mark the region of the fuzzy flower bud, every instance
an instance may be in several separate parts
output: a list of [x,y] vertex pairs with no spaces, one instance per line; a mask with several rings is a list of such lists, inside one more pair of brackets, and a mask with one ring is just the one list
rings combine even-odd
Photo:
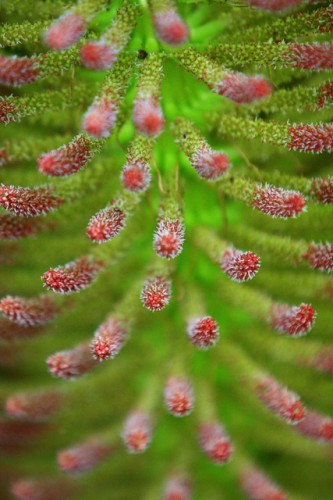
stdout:
[[136,100],[134,104],[133,113],[133,121],[135,126],[138,131],[145,135],[153,137],[157,137],[161,133],[164,123],[164,119],[162,111],[160,106],[158,102],[153,99],[145,99],[141,98]]
[[156,277],[148,278],[145,282],[141,294],[141,300],[145,308],[151,311],[157,311],[161,310],[169,303],[171,295],[171,285],[170,281],[163,276],[154,276]]
[[128,334],[128,327],[125,321],[112,315],[103,323],[99,327],[94,336],[91,346],[91,350],[94,358],[100,361],[108,359],[113,359],[119,352],[127,340]]
[[14,56],[0,56],[0,84],[11,86],[18,86],[26,84],[33,83],[37,78],[39,74],[38,63],[36,58],[21,57],[21,58]]
[[8,397],[5,403],[5,407],[6,413],[12,417],[33,422],[37,422],[46,420],[54,414],[59,409],[62,399],[60,395],[51,391],[34,394],[18,394]]
[[253,468],[248,468],[241,474],[241,484],[244,491],[247,496],[250,500],[287,500],[287,495],[262,472],[260,470]]
[[65,481],[61,479],[45,479],[41,480],[27,479],[20,479],[12,483],[11,490],[12,495],[18,500],[59,500],[59,498],[65,500],[71,497],[72,493],[72,487]]
[[60,148],[45,153],[39,157],[37,161],[39,169],[39,171],[45,175],[52,176],[61,176],[72,175],[84,167],[88,161],[92,158],[93,154],[90,141],[81,134],[73,139],[70,143],[60,147]]
[[318,153],[327,152],[331,152],[333,148],[333,124],[329,123],[325,124],[313,124],[302,124],[294,126],[289,129],[291,140],[288,145],[288,148],[295,151]]
[[84,35],[86,28],[86,22],[84,18],[78,14],[70,12],[64,14],[53,23],[44,33],[44,41],[52,50],[60,50],[67,49],[79,40]]
[[149,165],[143,162],[139,161],[132,161],[125,164],[122,170],[121,177],[122,182],[125,189],[132,192],[139,193],[143,193],[149,186],[151,180],[151,176],[150,172]]
[[161,41],[171,45],[180,45],[186,42],[189,34],[187,26],[176,11],[172,9],[160,12],[156,12],[153,16],[153,20],[155,31],[157,36]]
[[82,343],[70,350],[61,351],[49,356],[46,362],[50,373],[56,377],[68,380],[77,378],[89,372],[97,363],[91,353],[89,343]]
[[165,485],[164,491],[163,500],[191,500],[192,496],[192,490],[190,482],[184,477],[179,475],[172,475],[167,481]]
[[200,425],[199,430],[199,443],[202,450],[207,456],[210,460],[217,464],[223,464],[227,463],[230,459],[233,452],[233,448],[229,438],[224,429],[219,423],[205,423]]
[[228,156],[222,153],[214,151],[208,146],[204,144],[193,154],[190,160],[192,165],[195,169],[200,177],[210,181],[214,181],[220,178],[227,172],[231,165]]
[[185,230],[182,221],[178,219],[170,220],[172,219],[162,219],[158,221],[157,227],[154,234],[153,246],[155,251],[159,256],[163,258],[170,259],[174,258],[180,254],[182,250],[183,246]]
[[37,216],[48,213],[58,207],[62,203],[62,199],[54,194],[49,188],[28,188],[9,186],[2,184],[0,186],[0,205],[6,210],[25,217],[30,217]]
[[308,259],[310,267],[323,271],[329,272],[333,271],[333,244],[329,243],[319,244],[311,243],[306,254],[302,257]]
[[107,241],[112,238],[116,237],[122,230],[125,226],[126,220],[126,215],[123,210],[116,206],[111,206],[103,209],[98,212],[91,218],[87,227],[87,234],[89,238],[93,241],[98,243],[102,243]]
[[108,138],[115,125],[118,111],[118,108],[116,102],[106,97],[100,99],[96,99],[89,108],[83,118],[83,122],[82,127],[85,132],[95,138],[102,138],[100,137]]
[[291,190],[287,190],[268,185],[263,186],[259,185],[254,191],[252,203],[253,207],[262,212],[275,218],[276,217],[286,219],[286,218],[295,217],[306,210],[306,203],[304,198],[301,193]]
[[88,287],[92,283],[94,282],[98,275],[106,265],[103,262],[94,260],[88,257],[82,257],[63,266],[58,266],[49,270],[42,275],[42,279],[46,287],[56,293],[71,293],[79,291]]
[[33,236],[39,232],[43,228],[43,224],[35,218],[33,219],[29,219],[22,217],[10,214],[0,214],[0,239],[12,240],[21,239]]
[[149,445],[151,441],[152,437],[152,423],[150,417],[146,414],[139,410],[138,410],[131,413],[126,420],[124,424],[123,430],[121,435],[125,445],[129,453],[141,453],[145,451]]
[[252,279],[257,273],[260,267],[260,259],[257,255],[250,251],[244,252],[240,250],[236,249],[229,249],[223,253],[220,263],[221,269],[230,277],[232,281],[239,282],[244,282]]
[[308,411],[305,416],[303,420],[297,424],[297,430],[304,435],[321,442],[328,443],[333,443],[333,420],[329,417],[325,416],[313,411]]
[[276,304],[272,307],[270,321],[271,326],[279,332],[296,337],[304,335],[310,331],[313,325],[316,315],[315,311],[311,305],[302,303],[300,306],[289,306],[285,304]]
[[0,311],[7,319],[23,327],[32,327],[44,325],[52,321],[58,312],[59,309],[55,302],[48,296],[42,294],[42,296],[29,299],[18,297],[7,296],[0,301]]
[[217,323],[213,318],[209,316],[198,318],[190,320],[187,327],[187,332],[189,339],[193,345],[199,349],[204,350],[208,349],[216,344],[219,338],[219,327]]
[[280,384],[274,379],[267,377],[258,384],[257,390],[260,398],[265,405],[278,416],[289,424],[295,425],[303,419],[306,413],[306,411],[302,403],[296,394]]
[[333,177],[329,177],[327,178],[317,178],[313,180],[312,185],[312,193],[321,203],[328,204],[333,203]]
[[109,446],[96,440],[90,440],[85,442],[58,452],[57,457],[57,462],[60,469],[64,472],[70,474],[80,474],[89,471],[95,467],[109,455],[111,450]]
[[323,43],[293,44],[291,48],[293,63],[297,68],[312,70],[329,69],[333,69],[333,43]]
[[187,416],[192,412],[194,404],[194,395],[193,388],[191,383],[188,379],[184,378],[176,377],[170,377],[167,382],[165,387],[164,394],[164,401],[167,408],[169,412],[175,416],[180,417]]
[[249,103],[269,96],[272,92],[272,86],[263,76],[257,75],[247,75],[237,72],[229,72],[224,75],[222,80],[217,84],[216,91],[218,94],[223,96],[236,103]]
[[85,67],[91,70],[97,71],[106,69],[111,68],[117,59],[118,54],[118,50],[112,45],[108,44],[103,41],[98,41],[96,42],[89,42],[82,46],[80,54],[81,54],[81,59]]

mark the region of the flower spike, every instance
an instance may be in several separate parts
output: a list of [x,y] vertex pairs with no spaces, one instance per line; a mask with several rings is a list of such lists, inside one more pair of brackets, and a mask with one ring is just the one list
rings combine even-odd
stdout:
[[271,310],[270,322],[273,328],[274,328],[279,332],[296,337],[304,335],[310,331],[313,325],[316,315],[315,311],[311,305],[306,304],[302,304],[299,306],[289,306],[285,304],[274,304]]
[[58,312],[59,309],[56,303],[48,295],[42,295],[42,296],[30,299],[8,296],[4,298],[0,301],[0,310],[5,317],[18,325],[25,327],[32,327],[44,325],[52,321]]
[[260,267],[260,259],[257,255],[250,251],[244,252],[240,250],[236,249],[229,249],[224,252],[221,259],[220,264],[221,269],[230,277],[232,281],[239,282],[244,282],[252,279],[257,273]]
[[230,440],[221,424],[217,423],[205,423],[200,425],[199,430],[199,440],[200,446],[209,459],[213,462],[220,465],[227,463],[231,458],[233,451],[233,447]]

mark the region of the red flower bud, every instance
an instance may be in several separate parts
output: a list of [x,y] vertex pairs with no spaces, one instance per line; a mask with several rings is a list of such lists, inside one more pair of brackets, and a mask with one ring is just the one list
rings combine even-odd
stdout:
[[119,51],[113,46],[102,41],[96,42],[89,42],[82,46],[80,54],[81,54],[81,59],[85,67],[89,69],[97,71],[111,68],[117,59],[118,53]]
[[112,316],[102,323],[96,332],[91,345],[91,349],[94,357],[100,361],[107,359],[113,359],[119,352],[127,340],[128,334],[128,327],[123,319]]
[[296,337],[304,335],[310,331],[313,325],[316,315],[315,311],[311,305],[305,304],[304,303],[299,306],[289,306],[285,304],[274,304],[271,310],[270,324],[279,332]]
[[260,259],[257,255],[250,251],[246,252],[236,249],[230,249],[225,251],[221,258],[220,265],[221,269],[235,282],[244,282],[252,279],[257,273],[260,267]]
[[87,441],[58,452],[57,457],[57,462],[60,469],[64,472],[71,474],[75,474],[87,472],[95,467],[109,455],[111,450],[110,446],[107,445],[96,440],[91,439]]
[[193,390],[192,385],[189,380],[185,378],[175,377],[170,377],[167,382],[165,387],[164,394],[164,401],[167,408],[169,412],[175,416],[180,417],[187,416],[192,412],[194,404],[194,394]]
[[70,12],[64,14],[53,23],[44,33],[44,41],[51,49],[58,50],[67,49],[80,39],[84,35],[86,28],[86,21],[80,15]]
[[323,271],[329,272],[333,271],[333,244],[329,243],[319,244],[311,243],[308,249],[306,254],[303,255],[304,258],[308,259],[310,267]]
[[263,403],[278,416],[287,422],[287,423],[295,425],[303,419],[306,413],[304,406],[297,395],[271,378],[268,377],[260,382],[257,388],[259,396]]
[[126,219],[126,215],[124,211],[117,207],[106,207],[95,214],[90,220],[87,229],[87,234],[89,238],[93,241],[98,243],[102,243],[107,241],[112,238],[117,236],[125,226]]
[[227,463],[230,459],[233,452],[233,448],[229,438],[225,432],[224,428],[218,423],[205,423],[200,425],[199,430],[199,444],[203,451],[207,456],[210,460],[217,464],[222,464]]
[[13,86],[18,86],[26,84],[33,83],[37,78],[39,74],[38,63],[36,58],[21,57],[21,58],[14,56],[0,56],[0,83],[4,85]]
[[162,219],[158,221],[157,227],[154,234],[154,240],[153,244],[155,252],[161,257],[168,259],[174,258],[180,254],[182,250],[183,246],[184,238],[184,227],[182,221],[178,219],[170,220],[172,219]]
[[172,475],[167,481],[165,485],[164,492],[163,500],[191,500],[192,496],[192,490],[190,482],[182,476],[178,475]]
[[302,434],[321,442],[332,443],[333,441],[333,420],[330,418],[319,413],[312,411],[308,411],[305,416],[303,420],[297,424],[297,430]]
[[333,177],[326,178],[317,178],[313,179],[312,186],[312,192],[315,197],[322,203],[327,204],[333,203]]
[[187,333],[189,338],[193,345],[199,349],[204,350],[208,349],[216,344],[219,338],[219,327],[216,321],[210,316],[198,318],[189,321],[187,328]]
[[141,299],[143,303],[144,307],[151,311],[157,311],[162,309],[169,303],[171,295],[171,283],[165,277],[161,276],[155,276],[155,277],[147,279],[144,284],[141,294]]
[[199,175],[201,177],[207,180],[212,181],[216,180],[222,177],[227,171],[231,167],[228,156],[222,153],[214,151],[207,146],[201,146],[192,156],[191,163]]
[[229,72],[231,73],[226,73],[222,80],[217,85],[216,92],[232,101],[239,103],[249,103],[269,96],[272,92],[272,86],[263,76],[257,75],[252,76],[237,72]]
[[123,167],[121,177],[124,188],[132,192],[143,193],[149,186],[151,180],[151,176],[150,172],[149,165],[140,161],[126,163]]
[[268,185],[263,186],[257,186],[254,192],[252,203],[253,207],[262,212],[273,217],[285,218],[295,217],[301,213],[306,209],[306,203],[304,198],[299,192],[291,190],[286,190],[282,188],[278,188]]
[[17,324],[25,327],[34,326],[40,326],[49,323],[55,316],[58,312],[59,308],[49,296],[43,295],[42,296],[29,299],[18,297],[7,296],[0,301],[0,310],[7,319]]
[[97,364],[96,360],[92,356],[89,343],[87,342],[77,346],[70,350],[62,351],[56,353],[50,356],[47,360],[48,368],[51,374],[59,378],[66,379],[74,379],[88,373]]
[[50,417],[59,409],[62,399],[60,395],[51,391],[34,394],[19,394],[8,397],[5,404],[6,413],[12,417],[34,422],[44,421]]
[[168,44],[173,45],[178,45],[182,44],[186,42],[188,37],[188,28],[184,22],[180,17],[176,11],[172,10],[166,10],[168,11],[158,12],[153,16],[153,20],[157,37],[162,41]]
[[27,188],[11,186],[7,186],[1,183],[0,188],[0,205],[5,209],[18,215],[26,217],[38,216],[42,214],[45,214],[55,209],[61,204],[63,200],[55,195],[49,188]]
[[83,123],[82,125],[85,132],[93,137],[98,138],[104,137],[105,138],[109,137],[112,130],[115,125],[118,112],[116,103],[112,100],[106,97],[95,100],[89,108],[83,118]]
[[145,135],[149,136],[154,137],[158,136],[161,132],[164,124],[164,119],[161,108],[158,102],[157,102],[151,98],[145,99],[137,99],[134,104],[133,113],[133,121],[135,126],[138,131]]
[[146,414],[139,410],[137,410],[130,414],[125,422],[124,427],[122,433],[122,438],[128,451],[131,453],[141,453],[145,451],[149,445],[151,441],[152,437],[152,425],[150,417]]
[[327,152],[331,152],[333,145],[333,124],[313,124],[301,124],[290,128],[289,132],[291,139],[288,145],[288,148],[295,151],[318,153]]
[[287,500],[288,498],[286,494],[264,474],[260,470],[253,468],[248,468],[241,474],[241,485],[247,496],[251,500]]
[[325,43],[317,43],[297,44],[293,44],[291,48],[293,64],[297,68],[313,70],[326,69],[333,69],[333,44],[327,42]]

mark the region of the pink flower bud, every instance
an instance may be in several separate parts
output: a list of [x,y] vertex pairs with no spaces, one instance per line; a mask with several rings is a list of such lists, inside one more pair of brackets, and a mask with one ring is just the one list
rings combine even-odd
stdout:
[[158,221],[157,227],[155,231],[154,236],[153,246],[156,253],[161,257],[168,259],[174,258],[180,254],[183,248],[184,236],[185,231],[184,226],[181,220],[177,219],[172,220],[170,219],[162,219]]
[[313,411],[308,411],[305,416],[303,420],[297,424],[297,430],[304,435],[321,442],[328,443],[333,443],[333,420],[329,417],[325,416]]
[[88,287],[92,283],[94,282],[98,275],[106,265],[103,262],[94,260],[92,258],[84,256],[63,266],[59,266],[51,269],[43,274],[42,277],[44,284],[48,289],[58,293],[71,293],[79,291]]
[[121,176],[122,181],[124,188],[131,192],[142,193],[148,188],[151,180],[151,176],[150,172],[149,165],[140,161],[131,161],[124,165]]
[[291,48],[293,63],[297,68],[312,70],[327,69],[333,69],[333,44],[328,42],[325,43],[317,43],[297,44],[293,44]]
[[295,425],[303,419],[306,413],[306,411],[302,403],[296,394],[280,384],[274,379],[268,377],[261,381],[257,388],[259,396],[263,403],[272,411],[287,423]]
[[81,59],[85,67],[92,70],[98,71],[107,69],[111,68],[117,59],[118,53],[119,51],[112,45],[106,43],[102,41],[96,42],[89,42],[82,46],[80,54],[81,54]]
[[87,227],[87,234],[89,238],[93,241],[98,243],[102,243],[107,241],[112,238],[116,237],[122,230],[125,226],[126,218],[125,212],[118,207],[114,206],[115,207],[110,206],[103,209],[98,212],[91,218]]
[[192,490],[190,482],[182,476],[178,475],[172,475],[167,481],[165,485],[164,491],[163,500],[191,500],[192,496]]
[[194,395],[193,388],[191,383],[188,379],[184,378],[176,377],[170,377],[167,382],[165,387],[164,394],[164,401],[167,408],[169,412],[175,416],[180,417],[187,416],[192,412],[194,404]]
[[274,12],[285,10],[294,6],[304,1],[305,0],[246,0],[246,4],[247,3],[252,6],[260,9],[269,11]]
[[113,359],[119,352],[125,343],[128,337],[128,326],[125,321],[112,315],[103,323],[99,327],[94,336],[91,346],[91,350],[94,357],[100,361],[108,359]]
[[199,349],[204,350],[208,349],[216,344],[219,338],[219,327],[217,323],[213,318],[209,316],[199,318],[189,321],[187,328],[187,333],[189,338],[193,345]]
[[33,83],[37,78],[39,74],[38,64],[38,60],[36,58],[9,56],[0,56],[0,83],[4,85],[13,86],[18,86],[26,84]]
[[19,394],[8,397],[5,403],[5,407],[6,413],[12,417],[29,421],[34,422],[42,421],[46,420],[54,414],[59,409],[62,399],[60,395],[54,392],[46,392],[35,394]]
[[209,146],[204,145],[199,148],[192,156],[191,163],[197,172],[199,176],[207,180],[212,181],[216,180],[222,177],[227,172],[231,165],[228,156],[222,153],[217,152],[208,147]]
[[124,424],[123,430],[121,435],[128,452],[133,453],[141,453],[145,451],[148,447],[151,441],[152,437],[152,423],[150,417],[138,409],[130,414]]
[[302,257],[308,259],[310,267],[323,271],[329,272],[333,271],[333,244],[329,243],[319,244],[311,243],[306,254]]
[[257,75],[250,76],[237,72],[229,72],[231,73],[226,73],[222,80],[217,85],[216,92],[232,101],[239,103],[249,103],[269,96],[272,92],[272,86],[263,76]]
[[223,464],[227,463],[230,459],[233,452],[233,447],[231,443],[229,438],[225,432],[224,428],[218,423],[205,423],[200,425],[199,430],[199,443],[202,450],[207,456],[210,460],[217,464]]
[[253,468],[248,468],[241,474],[241,484],[244,491],[247,496],[250,500],[287,500],[288,498],[286,494],[264,474],[260,470]]
[[82,125],[85,132],[93,137],[98,138],[104,137],[105,138],[109,137],[112,130],[115,125],[118,111],[116,103],[112,100],[104,96],[103,98],[95,100],[89,108],[83,118],[83,123]]
[[252,279],[257,273],[260,267],[260,259],[257,255],[250,251],[244,252],[240,250],[236,249],[229,249],[223,253],[220,263],[221,269],[230,277],[232,281],[239,282],[244,282]]
[[49,297],[43,294],[42,296],[29,299],[18,297],[7,296],[0,301],[0,311],[7,319],[15,323],[24,327],[45,325],[51,321],[55,317],[59,310],[59,308],[55,302]]
[[26,217],[30,217],[48,213],[56,208],[61,204],[63,200],[55,195],[49,188],[27,188],[11,186],[7,186],[1,183],[0,188],[0,205],[5,209],[18,215]]
[[173,45],[179,45],[185,43],[187,40],[189,35],[187,26],[175,10],[169,10],[168,11],[158,12],[153,16],[153,20],[157,37],[162,41],[168,44]]
[[58,500],[60,499],[65,500],[71,497],[73,488],[67,482],[62,479],[45,479],[41,480],[25,479],[19,479],[14,482],[11,487],[11,494],[18,500]]
[[8,214],[0,214],[0,239],[12,240],[21,239],[33,236],[39,232],[43,228],[43,224],[35,218],[33,219],[29,219],[14,215]]
[[138,131],[145,135],[149,136],[154,137],[158,136],[161,132],[164,124],[164,119],[161,108],[158,102],[150,97],[146,99],[137,99],[134,104],[133,113],[133,121],[135,126]]
[[262,212],[273,217],[285,218],[295,217],[306,210],[306,203],[304,198],[301,193],[291,190],[287,190],[268,185],[263,186],[259,185],[254,191],[252,203],[253,207]]
[[144,307],[151,311],[158,311],[162,309],[169,303],[171,295],[171,285],[170,281],[163,276],[154,276],[156,277],[148,278],[145,282],[141,294],[141,299],[143,303]]
[[304,335],[310,331],[313,325],[316,315],[315,311],[311,305],[302,303],[300,306],[289,306],[285,304],[274,304],[271,310],[270,325],[279,332],[296,337]]
[[289,133],[291,137],[291,140],[288,145],[288,148],[295,151],[318,153],[327,152],[331,152],[333,147],[333,124],[328,123],[326,124],[313,124],[302,124],[294,126],[289,129]]
[[333,177],[326,178],[317,178],[313,180],[312,185],[312,192],[315,197],[322,203],[327,204],[333,203]]
[[58,50],[67,49],[79,40],[84,35],[86,28],[86,21],[80,15],[70,12],[64,14],[53,23],[44,33],[44,41],[51,49]]
[[74,474],[83,473],[89,471],[95,467],[101,462],[110,454],[111,448],[107,445],[96,440],[91,439],[87,441],[61,451],[57,455],[57,462],[60,469],[65,473]]
[[45,175],[52,176],[61,176],[72,175],[84,167],[88,161],[92,158],[93,154],[90,141],[81,135],[82,136],[75,137],[70,143],[60,147],[60,148],[45,153],[39,157],[37,161],[39,169],[39,171]]
[[82,343],[70,350],[58,352],[50,356],[47,360],[48,368],[51,374],[59,378],[66,379],[75,379],[87,373],[96,366],[97,362],[92,356],[89,343]]

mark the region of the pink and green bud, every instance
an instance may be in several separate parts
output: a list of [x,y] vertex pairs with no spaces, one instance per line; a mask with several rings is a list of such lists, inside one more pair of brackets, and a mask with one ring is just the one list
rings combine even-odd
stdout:
[[264,186],[259,184],[254,191],[252,202],[252,206],[263,213],[275,218],[276,217],[284,219],[297,217],[301,213],[306,210],[306,202],[302,194],[297,191],[282,189],[284,188],[278,188],[267,184]]
[[0,184],[0,204],[4,209],[21,216],[26,217],[33,217],[45,214],[56,209],[64,201],[54,193],[52,189],[48,188],[31,188],[11,186]]
[[222,465],[230,461],[233,451],[233,447],[231,442],[222,425],[214,422],[215,423],[204,423],[199,426],[199,434],[198,432],[199,443],[202,450],[209,459],[216,464]]
[[289,128],[290,141],[288,144],[288,149],[295,151],[316,153],[331,152],[333,148],[333,124],[329,123],[325,124],[311,124],[300,124]]
[[187,329],[187,334],[192,344],[196,347],[201,350],[206,350],[211,347],[215,346],[219,339],[219,328],[218,324],[215,319],[210,316],[206,316],[198,318],[192,319],[188,322]]
[[123,430],[121,436],[126,447],[129,453],[141,453],[145,451],[148,447],[151,441],[152,437],[152,423],[149,415],[145,413],[140,410],[136,410],[129,415],[124,424]]
[[96,366],[98,362],[92,357],[90,346],[88,342],[80,344],[72,349],[58,352],[48,357],[46,363],[51,374],[58,378],[69,380],[75,379],[86,374]]
[[220,266],[223,272],[224,272],[230,277],[232,281],[239,282],[243,282],[248,281],[254,278],[258,271],[260,267],[260,258],[254,253],[249,251],[245,252],[237,249],[232,248],[225,251],[222,256],[220,262]]
[[94,242],[103,243],[117,236],[124,229],[126,222],[127,215],[116,203],[111,206],[103,209],[98,212],[91,218],[87,227],[87,236]]
[[168,412],[175,416],[179,417],[183,417],[188,415],[192,412],[194,405],[194,393],[193,388],[191,383],[188,379],[181,377],[170,377],[167,381],[164,391],[164,401]]
[[128,324],[121,318],[114,316],[110,316],[105,322],[100,325],[95,334],[91,344],[91,351],[94,358],[100,361],[103,361],[107,359],[113,359],[120,351],[126,342],[128,337],[129,329]]
[[300,306],[289,306],[286,304],[274,304],[271,309],[269,322],[273,328],[279,332],[290,336],[297,337],[304,335],[312,329],[316,317],[316,313],[311,305],[302,303]]
[[168,304],[170,300],[171,296],[171,283],[165,276],[157,275],[146,280],[142,289],[141,294],[141,300],[144,307],[152,312],[161,310],[165,308]]
[[41,326],[46,324],[53,320],[59,311],[59,307],[52,298],[47,295],[43,295],[29,299],[22,297],[7,296],[0,301],[0,312],[10,321],[24,327],[32,327]]
[[275,380],[273,378],[267,377],[260,382],[257,386],[257,390],[259,397],[266,407],[289,424],[296,425],[305,417],[306,411],[298,395],[288,389],[280,384]]
[[308,262],[310,267],[326,272],[333,272],[333,243],[321,243],[319,244],[311,243],[307,251],[303,256]]
[[158,222],[154,235],[153,246],[156,253],[161,257],[167,259],[172,259],[178,256],[182,252],[184,240],[185,230],[182,220],[176,219],[161,218]]
[[39,74],[39,66],[37,58],[31,57],[4,56],[0,56],[0,82],[2,85],[13,86],[18,86],[33,83],[38,78]]

